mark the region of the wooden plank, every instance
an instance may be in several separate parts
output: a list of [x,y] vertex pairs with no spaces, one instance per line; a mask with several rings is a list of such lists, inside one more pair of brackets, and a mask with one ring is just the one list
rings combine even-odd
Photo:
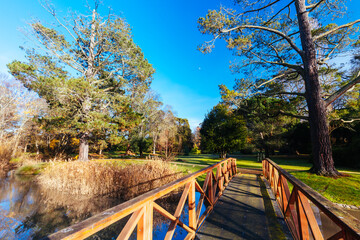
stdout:
[[198,191],[201,195],[205,197],[209,204],[213,204],[210,202],[210,200],[203,189],[202,189],[199,184],[195,179],[195,186]]
[[297,226],[299,227],[300,239],[304,240],[308,240],[310,236],[309,233],[309,228],[308,223],[303,206],[302,206],[299,194],[297,194],[296,202],[298,221],[299,225]]
[[199,228],[205,219],[212,210],[213,208],[213,206],[211,206],[207,207],[207,208],[203,214],[200,218],[197,224],[197,228]]
[[189,227],[185,224],[183,223],[177,218],[171,214],[163,208],[156,203],[154,201],[154,209],[158,212],[163,216],[167,218],[172,221],[177,222],[177,226],[178,225],[188,232],[194,232],[194,230]]
[[172,221],[176,221],[177,219],[176,217],[171,214],[155,202],[153,204],[154,209],[158,212],[163,216],[167,218]]
[[146,224],[144,229],[145,237],[146,240],[152,240],[153,232],[153,202],[149,202],[146,206],[146,209],[144,214],[145,216],[146,221],[145,222]]
[[195,233],[188,233],[186,237],[185,236],[184,240],[190,240],[194,239],[195,235]]
[[195,190],[195,184],[196,180],[194,178],[194,180],[191,184],[189,191],[188,200],[188,207],[189,211],[188,215],[189,217],[189,227],[193,229],[194,230],[196,230],[196,224],[197,220],[196,215],[196,207]]
[[212,173],[208,172],[206,177],[202,188],[204,192],[206,192],[209,182],[210,176],[211,178],[211,174]]
[[212,180],[213,176],[212,178],[213,174],[210,172],[209,171],[209,176],[210,176],[208,180],[208,196],[210,200],[210,201],[212,205],[214,201],[213,188],[213,182]]
[[146,237],[144,231],[145,231],[146,219],[145,214],[142,214],[141,217],[138,222],[137,227],[137,240],[146,240]]
[[218,185],[218,180],[216,178],[214,173],[212,171],[212,188],[213,188],[212,192],[213,196],[212,195],[213,202],[215,202],[216,192]]
[[296,201],[297,195],[297,191],[296,187],[294,187],[289,199],[289,201],[284,214],[285,218],[285,219],[288,223],[288,221],[289,214],[293,222],[294,223],[293,228],[290,228],[294,235],[297,236],[297,239],[300,239],[299,225],[298,223],[297,212],[295,208],[294,204]]
[[199,202],[197,206],[196,213],[196,222],[197,224],[199,220],[202,207],[205,196],[206,195],[201,195],[200,200],[199,198]]
[[131,235],[139,220],[144,213],[145,208],[142,208],[134,212],[117,238],[117,240],[127,240]]
[[307,198],[306,198],[299,190],[298,195],[307,219],[312,233],[315,240],[322,240],[324,239],[317,222],[313,212]]
[[223,187],[223,183],[221,171],[221,167],[220,165],[217,169],[216,174],[216,178],[218,183],[219,191],[222,191]]
[[[180,199],[174,214],[174,218],[175,216],[177,220],[180,216],[184,206],[190,189],[191,183],[188,183],[185,187],[185,188]],[[164,239],[167,240],[173,239],[172,238],[172,237],[176,229],[177,221],[173,221],[170,225]]]
[[282,175],[281,174],[282,179],[282,183],[283,187],[282,187],[284,194],[284,211],[290,198],[290,192],[289,187],[287,181],[287,179]]
[[344,237],[342,229],[341,231],[340,231],[329,238],[326,240],[344,240]]

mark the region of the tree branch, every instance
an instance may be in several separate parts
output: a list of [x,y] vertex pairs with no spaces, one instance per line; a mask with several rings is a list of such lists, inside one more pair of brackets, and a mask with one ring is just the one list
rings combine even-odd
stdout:
[[344,94],[354,86],[359,83],[360,83],[360,76],[356,77],[356,78],[345,85],[337,91],[334,93],[323,102],[325,102],[325,106],[327,106],[334,102],[337,99]]
[[260,64],[268,63],[269,64],[278,65],[294,69],[295,70],[300,74],[303,75],[303,69],[300,65],[296,65],[284,62],[278,62],[268,61],[264,59],[257,54],[251,51],[249,52],[262,61],[258,61],[260,62],[255,61],[249,64],[257,63]]
[[266,95],[278,95],[276,94],[285,95],[294,95],[301,96],[305,97],[305,93],[295,92],[277,92],[273,94],[263,94]]
[[279,113],[283,115],[292,117],[304,120],[307,120],[308,122],[309,118],[308,116],[296,115],[291,113],[285,112],[282,110],[280,110]]
[[282,8],[268,20],[263,24],[266,25],[272,20],[281,12],[286,8],[290,6],[295,0],[292,0],[292,1]]
[[306,6],[306,10],[310,9],[309,12],[312,12],[314,10],[320,5],[324,2],[326,1],[324,0],[320,0],[319,2]]
[[222,33],[226,33],[239,29],[257,29],[262,30],[273,33],[279,36],[280,36],[289,43],[292,48],[302,56],[304,55],[303,51],[299,49],[296,45],[291,39],[291,38],[284,33],[275,29],[270,28],[268,27],[253,25],[243,25],[228,29],[223,29],[219,31]]
[[341,29],[350,27],[360,22],[360,19],[359,19],[357,20],[356,20],[352,22],[336,27],[324,33],[313,37],[314,40],[316,40],[331,34]]

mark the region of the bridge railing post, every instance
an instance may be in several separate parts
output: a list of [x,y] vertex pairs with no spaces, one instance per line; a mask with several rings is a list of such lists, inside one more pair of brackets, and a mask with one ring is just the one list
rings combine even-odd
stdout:
[[196,208],[195,190],[195,180],[196,182],[195,178],[191,183],[191,184],[188,197],[188,204],[189,214],[188,212],[189,218],[189,227],[194,230],[196,230],[197,226]]

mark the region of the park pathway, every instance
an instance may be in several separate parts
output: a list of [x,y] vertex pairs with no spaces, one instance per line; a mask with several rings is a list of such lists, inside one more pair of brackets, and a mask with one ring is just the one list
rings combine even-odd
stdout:
[[[215,206],[211,214],[206,219],[202,226],[196,235],[198,239],[204,239],[208,240],[217,239],[229,240],[242,239],[292,239],[282,218],[281,214],[276,215],[277,205],[273,198],[269,196],[266,184],[259,174],[242,174],[234,177]],[[275,211],[273,207],[274,203]]]

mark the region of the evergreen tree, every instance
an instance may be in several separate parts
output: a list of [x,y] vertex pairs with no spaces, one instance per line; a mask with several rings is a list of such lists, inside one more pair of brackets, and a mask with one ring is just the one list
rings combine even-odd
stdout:
[[242,116],[233,113],[226,105],[218,104],[206,115],[204,120],[201,125],[200,133],[201,137],[201,149],[206,151],[211,152],[219,153],[221,158],[225,158],[227,154],[231,151],[236,150],[240,150],[244,146],[246,135],[246,129],[245,122]]
[[[47,27],[38,21],[32,22],[30,28],[29,37],[34,37],[38,44],[39,48],[26,50],[27,62],[14,61],[8,65],[10,72],[28,88],[36,92],[47,101],[52,114],[45,116],[43,120],[47,122],[50,127],[61,128],[66,132],[73,134],[80,139],[79,160],[88,160],[89,140],[96,133],[117,138],[122,129],[134,125],[130,122],[136,120],[136,114],[131,107],[130,97],[135,86],[143,85],[146,90],[150,84],[154,70],[145,58],[140,48],[133,42],[129,25],[121,18],[112,14],[103,17],[97,12],[99,3],[95,2],[95,8],[90,15],[74,14],[64,22],[61,21],[53,7],[49,5],[43,6],[53,16],[59,28]],[[125,123],[124,119],[130,121]]]

